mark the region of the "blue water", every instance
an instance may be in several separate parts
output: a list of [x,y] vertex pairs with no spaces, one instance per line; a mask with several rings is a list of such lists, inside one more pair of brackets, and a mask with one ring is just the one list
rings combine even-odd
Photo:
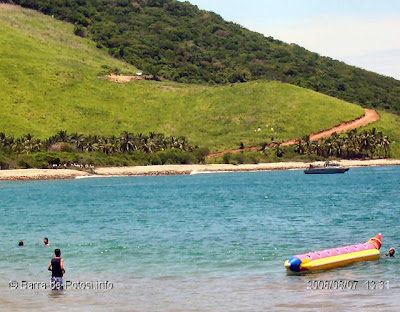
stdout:
[[[187,311],[218,311],[313,310],[396,309],[400,303],[400,271],[398,258],[362,263],[327,271],[299,276],[287,275],[282,263],[292,255],[327,248],[363,242],[381,232],[383,237],[382,255],[390,248],[398,246],[399,225],[400,167],[375,167],[371,168],[353,168],[344,175],[304,175],[302,171],[202,174],[187,176],[101,178],[95,179],[25,182],[0,182],[0,304],[1,310],[46,310],[56,305],[58,310],[72,310]],[[43,289],[21,289],[23,281],[49,283],[48,261],[53,257],[54,248],[60,248],[67,272],[64,279],[73,282],[108,282],[113,284],[113,289],[69,289],[61,293]],[[338,281],[358,281],[356,289],[342,290],[310,290],[311,281]],[[368,289],[369,281],[378,283],[382,281],[386,289]],[[9,281],[18,281],[19,289],[10,289]],[[43,237],[49,237],[51,246],[42,246]],[[25,247],[16,247],[19,240],[24,240]]]

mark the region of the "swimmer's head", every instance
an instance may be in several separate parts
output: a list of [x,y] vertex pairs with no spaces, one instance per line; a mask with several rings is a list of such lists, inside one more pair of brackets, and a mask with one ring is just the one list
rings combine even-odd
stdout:
[[44,244],[47,245],[48,245],[48,239],[46,236],[43,240]]
[[394,248],[390,248],[389,252],[389,256],[392,256],[390,257],[394,256],[395,252],[395,249]]
[[20,242],[19,240],[18,246],[23,246],[24,244],[22,240]]

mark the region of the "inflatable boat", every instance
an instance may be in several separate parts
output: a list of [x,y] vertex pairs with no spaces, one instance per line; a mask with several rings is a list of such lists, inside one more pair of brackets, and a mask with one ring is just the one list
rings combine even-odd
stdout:
[[296,255],[285,261],[284,265],[286,269],[292,272],[298,272],[311,271],[324,270],[346,265],[356,262],[376,260],[380,258],[380,251],[382,236],[380,233],[365,243],[340,247],[303,254]]

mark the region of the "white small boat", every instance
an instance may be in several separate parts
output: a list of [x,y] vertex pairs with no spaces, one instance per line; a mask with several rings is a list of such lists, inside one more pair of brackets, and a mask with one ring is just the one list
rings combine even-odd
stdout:
[[322,166],[317,166],[310,164],[310,166],[305,170],[304,171],[305,174],[331,174],[344,173],[348,171],[349,169],[348,167],[344,167],[339,164],[340,163],[332,162],[327,162]]

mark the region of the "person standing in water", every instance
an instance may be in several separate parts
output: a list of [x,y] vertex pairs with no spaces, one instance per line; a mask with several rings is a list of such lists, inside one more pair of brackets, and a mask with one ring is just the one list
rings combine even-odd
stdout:
[[46,236],[43,240],[43,242],[45,246],[49,246],[50,245],[48,241],[48,239]]
[[52,271],[52,275],[51,282],[52,290],[63,290],[63,276],[65,273],[63,262],[63,260],[61,257],[61,253],[60,249],[56,248],[54,252],[55,252],[55,257],[49,262],[48,269],[50,271]]

